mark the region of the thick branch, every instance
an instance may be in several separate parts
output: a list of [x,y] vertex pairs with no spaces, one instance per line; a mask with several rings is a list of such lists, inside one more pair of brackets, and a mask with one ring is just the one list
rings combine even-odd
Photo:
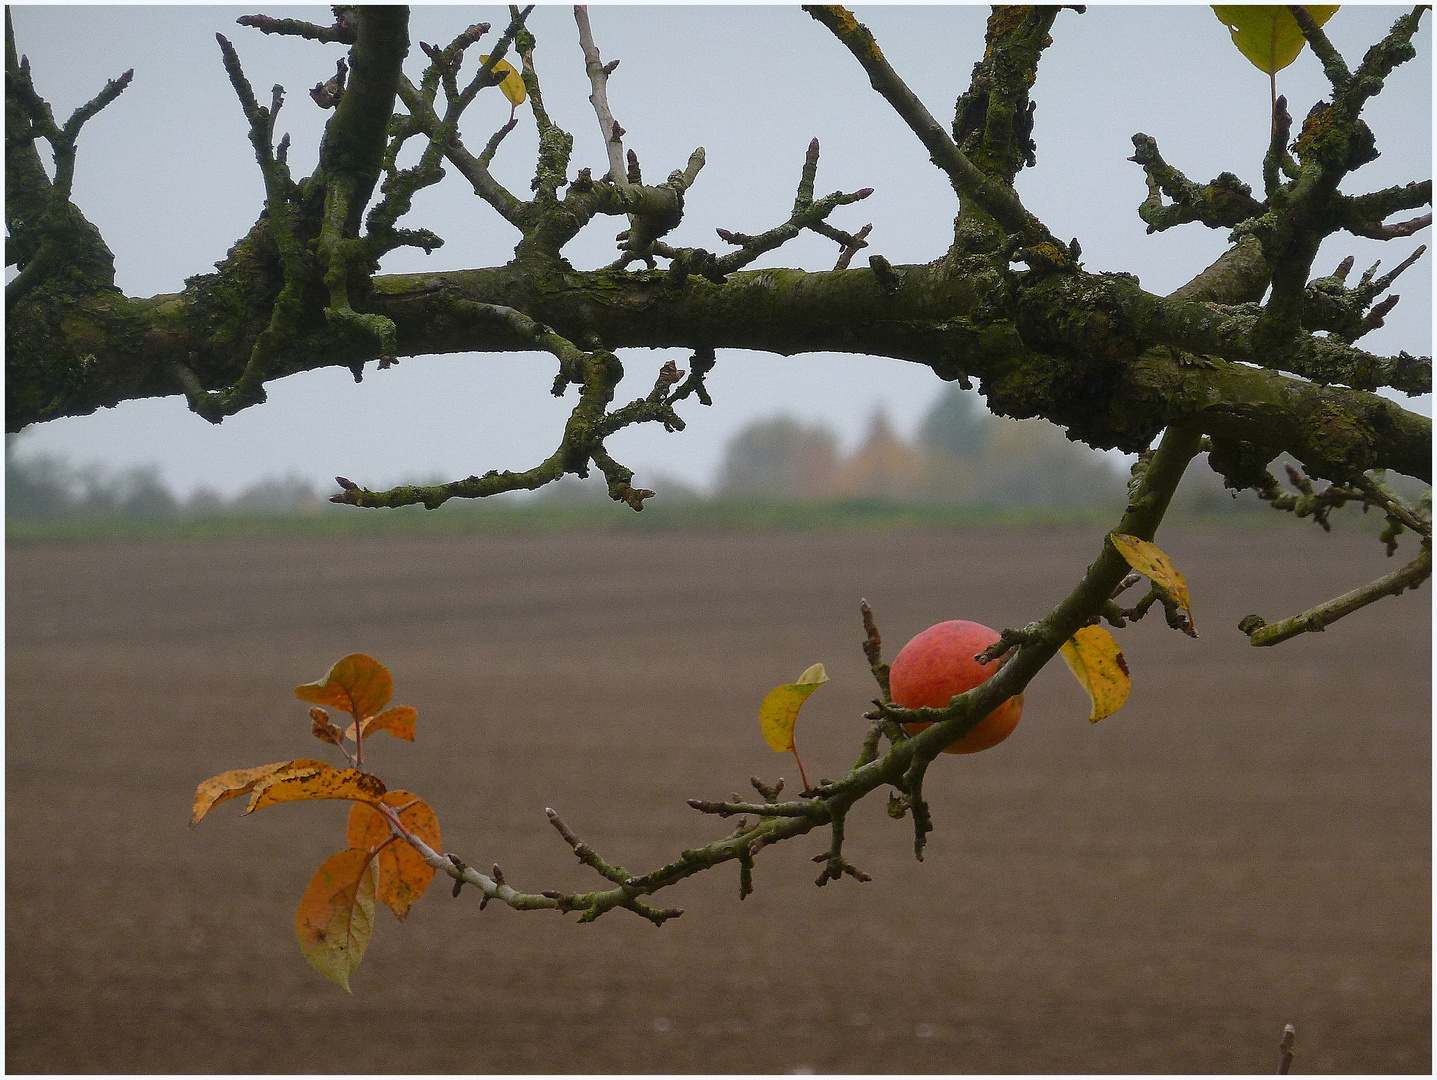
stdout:
[[[393,275],[376,278],[370,304],[395,323],[400,356],[482,351],[534,351],[534,342],[473,305],[498,305],[522,311],[574,342],[596,337],[612,350],[635,347],[738,348],[777,353],[844,352],[921,362],[946,379],[981,377],[991,406],[1011,416],[1047,416],[1096,446],[1139,450],[1171,420],[1187,416],[1210,432],[1290,451],[1324,476],[1339,467],[1384,468],[1430,479],[1430,420],[1372,394],[1318,385],[1211,357],[1223,347],[1218,340],[1204,361],[1145,345],[1143,336],[1067,341],[1060,352],[1037,352],[1042,325],[1102,326],[1106,336],[1121,330],[1123,321],[1100,296],[1053,298],[1050,316],[1037,309],[1021,325],[976,322],[984,279],[930,266],[890,267],[886,276],[867,269],[811,273],[794,270],[739,271],[722,286],[694,277],[675,290],[663,272],[625,275],[554,270],[538,274],[513,266],[442,274]],[[58,415],[80,415],[123,400],[176,393],[169,363],[184,357],[204,388],[230,386],[248,358],[252,338],[235,337],[233,326],[246,326],[243,313],[226,313],[225,337],[218,336],[208,292],[80,304],[67,317],[63,335],[42,342],[11,335],[6,421],[13,427]],[[269,378],[330,366],[350,367],[377,356],[377,344],[340,337],[321,323],[273,358]],[[1189,305],[1198,326],[1222,316],[1199,304]],[[1182,322],[1165,332],[1183,334]]]
[[1388,239],[1408,235],[1431,224],[1431,214],[1426,214],[1402,223],[1384,224],[1385,219],[1395,213],[1428,205],[1432,203],[1432,182],[1427,180],[1364,195],[1346,198],[1342,202],[1342,226],[1352,234],[1378,239]]
[[[1048,33],[1059,11],[1053,6],[994,6],[986,24],[984,56],[973,68],[969,88],[957,101],[952,131],[954,142],[981,171],[1010,185],[1021,168],[1035,164],[1036,146],[1032,134],[1036,104],[1029,98],[1043,51],[1052,43]],[[966,204],[960,216],[960,228],[974,217]]]
[[1010,185],[983,172],[960,150],[949,134],[933,117],[887,62],[869,30],[855,20],[851,12],[840,6],[805,5],[804,10],[830,30],[857,59],[869,76],[871,84],[889,103],[925,146],[935,164],[947,175],[961,198],[969,198],[1008,232],[1020,238],[1030,248],[1054,241],[1048,231],[1023,205]]
[[353,189],[347,200],[352,204],[344,224],[345,235],[356,235],[361,215],[381,171],[387,133],[403,61],[408,51],[408,8],[365,5],[357,10],[357,40],[351,52],[350,78],[334,114],[327,126],[320,151],[320,170],[329,185],[342,178]]
[[1201,273],[1168,296],[1169,300],[1198,301],[1224,305],[1235,305],[1260,301],[1270,281],[1270,267],[1263,253],[1260,243],[1251,237],[1245,237],[1237,242]]
[[1294,146],[1299,170],[1289,186],[1269,194],[1270,212],[1252,225],[1272,264],[1272,290],[1254,330],[1254,339],[1267,349],[1275,346],[1303,324],[1306,291],[1313,261],[1323,238],[1343,226],[1342,198],[1337,188],[1347,174],[1378,156],[1373,133],[1360,117],[1365,102],[1383,88],[1383,80],[1398,65],[1416,55],[1410,41],[1419,24],[1421,8],[1397,20],[1387,38],[1370,49],[1356,73],[1351,73],[1322,30],[1302,7],[1288,7],[1320,62],[1333,88],[1332,102],[1319,102],[1309,113]]
[[[1148,226],[1148,233],[1158,232],[1192,221],[1198,221],[1210,228],[1231,228],[1262,213],[1265,206],[1251,197],[1251,188],[1230,172],[1222,173],[1207,185],[1196,184],[1162,158],[1154,138],[1139,132],[1131,138],[1136,152],[1128,159],[1142,166],[1147,177],[1149,196],[1140,207],[1139,216]],[[1162,195],[1173,201],[1164,205]]]
[[[6,16],[6,185],[7,265],[17,265],[20,273],[6,285],[6,314],[13,317],[15,304],[45,282],[69,294],[112,290],[114,279],[113,256],[97,230],[70,201],[76,158],[76,141],[83,125],[120,95],[133,78],[133,69],[110,81],[93,99],[76,109],[63,126],[56,123],[51,107],[34,89],[27,58],[17,56],[8,8]],[[46,175],[34,145],[37,137],[49,142],[56,168],[53,183]]]

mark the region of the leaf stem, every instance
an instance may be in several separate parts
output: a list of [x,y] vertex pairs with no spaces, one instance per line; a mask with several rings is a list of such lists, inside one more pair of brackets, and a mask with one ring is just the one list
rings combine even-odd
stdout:
[[812,790],[811,786],[808,780],[800,757],[795,744],[792,751],[799,768],[801,780],[803,784],[803,791],[806,792]]

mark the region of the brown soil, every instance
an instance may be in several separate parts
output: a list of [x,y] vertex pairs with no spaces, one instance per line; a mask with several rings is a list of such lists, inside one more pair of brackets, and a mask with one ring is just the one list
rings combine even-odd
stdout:
[[728,830],[684,805],[796,770],[760,741],[755,710],[764,691],[822,660],[834,679],[807,704],[798,735],[811,774],[839,775],[854,758],[872,688],[859,647],[858,598],[872,601],[892,651],[931,621],[960,616],[1009,627],[1042,615],[1097,553],[1097,531],[858,534],[597,535],[11,547],[7,568],[7,1068],[13,1072],[1273,1072],[1283,1024],[1297,1025],[1297,1072],[1430,1072],[1430,608],[1427,590],[1371,607],[1324,633],[1257,651],[1233,628],[1243,614],[1286,615],[1386,571],[1373,537],[1322,534],[1303,531],[1174,533],[1163,542],[1193,587],[1199,641],[1167,631],[1157,616],[1119,633],[1136,680],[1128,706],[1098,726],[1087,723],[1086,699],[1060,664],[1035,680],[1017,734],[989,753],[937,760],[927,781],[937,826],[923,864],[911,858],[911,831],[872,797],[849,817],[848,855],[874,879],[813,888],[820,833],[760,855],[754,895],[739,903],[735,868],[723,867],[660,895],[687,913],[659,929],[621,910],[587,926],[551,912],[516,912],[437,885],[402,925],[384,911],[350,997],[304,964],[292,936],[293,909],[314,867],[343,844],[344,804],[284,805],[244,819],[237,802],[186,828],[195,783],[226,769],[324,753],[291,690],[352,650],[375,654],[395,672],[396,701],[419,708],[418,743],[376,740],[370,761],[391,786],[422,792],[440,814],[446,848],[530,891],[598,886],[543,817],[548,805],[609,859],[638,872]]

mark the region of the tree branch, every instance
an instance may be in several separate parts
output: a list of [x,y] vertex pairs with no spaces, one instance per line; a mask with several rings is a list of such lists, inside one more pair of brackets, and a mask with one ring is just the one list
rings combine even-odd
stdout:
[[610,182],[621,185],[627,182],[622,137],[624,130],[615,120],[609,107],[606,88],[608,77],[617,66],[618,60],[606,66],[592,36],[587,6],[575,5],[574,12],[581,48],[585,58],[586,71],[592,86],[590,101],[595,111],[608,157],[610,167],[606,177]]
[[1238,626],[1246,634],[1254,646],[1271,646],[1308,632],[1319,632],[1339,619],[1386,596],[1395,596],[1426,581],[1431,573],[1431,543],[1429,538],[1424,540],[1420,554],[1405,566],[1370,583],[1275,624],[1268,625],[1259,615],[1249,615]]
[[[840,780],[822,783],[810,798],[778,804],[778,788],[752,781],[766,800],[760,804],[690,800],[691,807],[719,817],[754,814],[759,820],[750,826],[746,817],[732,834],[681,853],[677,859],[644,875],[630,876],[577,837],[551,808],[545,813],[581,861],[612,882],[615,888],[577,895],[549,889],[536,895],[519,893],[496,878],[483,875],[455,856],[442,856],[403,829],[393,829],[437,871],[479,887],[485,895],[522,910],[542,908],[584,912],[580,921],[591,921],[619,906],[630,909],[658,925],[681,912],[652,908],[640,899],[731,860],[740,862],[740,896],[751,892],[754,857],[765,847],[804,835],[827,824],[831,829],[829,849],[813,860],[825,864],[817,885],[849,876],[860,882],[870,880],[841,854],[845,816],[852,805],[881,787],[892,786],[904,792],[915,818],[915,853],[921,860],[924,838],[933,825],[920,791],[923,772],[944,748],[974,728],[994,708],[1024,688],[1075,631],[1099,615],[1128,571],[1128,564],[1106,539],[1102,551],[1074,590],[1043,619],[1025,629],[1013,657],[983,684],[957,697],[944,709],[907,710],[884,702],[882,712],[895,722],[930,721],[933,725],[918,735],[895,741],[883,756],[859,764]],[[1133,497],[1115,531],[1151,540],[1167,509],[1176,486],[1202,442],[1196,430],[1171,427],[1135,483]],[[870,626],[865,652],[876,662],[876,632],[868,612],[864,622]]]
[[[368,304],[396,324],[399,357],[478,351],[533,351],[534,343],[485,311],[485,305],[517,309],[573,341],[593,336],[612,349],[666,347],[751,349],[784,355],[837,351],[925,363],[944,379],[981,378],[991,408],[1017,418],[1042,415],[1068,428],[1091,445],[1137,451],[1179,413],[1213,433],[1290,451],[1321,475],[1345,476],[1356,465],[1430,478],[1430,419],[1373,394],[1322,386],[1218,358],[1226,348],[1217,334],[1197,334],[1189,355],[1149,344],[1160,332],[1180,341],[1184,321],[1163,328],[1163,321],[1192,311],[1199,327],[1227,317],[1197,304],[1180,305],[1134,337],[1130,328],[1153,320],[1136,305],[1136,319],[1089,289],[1075,298],[1057,295],[1053,317],[1033,306],[1024,335],[1052,319],[1105,326],[1117,336],[1062,345],[1062,352],[1039,352],[1012,323],[992,322],[980,330],[972,321],[982,302],[981,280],[937,265],[892,267],[887,278],[868,268],[810,273],[794,270],[738,271],[723,286],[692,277],[681,290],[669,288],[663,272],[629,275],[621,282],[601,272],[562,271],[537,276],[518,265],[480,270],[375,277]],[[129,301],[123,309],[95,306],[72,312],[74,363],[61,369],[22,361],[39,342],[10,337],[6,421],[13,429],[58,415],[81,415],[117,401],[176,393],[171,362],[184,360],[204,387],[229,386],[242,368],[255,338],[242,332],[218,338],[210,326],[222,313],[230,327],[253,326],[253,311],[218,309],[202,277],[185,293]],[[273,359],[269,378],[330,366],[351,367],[377,355],[374,344],[341,339],[323,325],[309,328]],[[263,300],[264,327],[273,295]],[[1103,311],[1102,322],[1079,313]]]
[[[1251,197],[1251,188],[1230,172],[1223,172],[1206,186],[1197,185],[1163,159],[1153,138],[1142,133],[1133,135],[1134,155],[1128,159],[1142,166],[1147,177],[1149,196],[1139,207],[1139,216],[1148,226],[1147,233],[1159,232],[1192,221],[1198,221],[1211,228],[1231,228],[1263,213],[1266,206]],[[1162,203],[1162,195],[1174,201],[1169,205]]]
[[[82,126],[121,94],[133,78],[133,68],[111,81],[91,100],[75,110],[63,126],[57,124],[50,106],[34,89],[27,57],[17,56],[8,8],[6,15],[6,183],[7,265],[17,265],[20,273],[6,285],[6,315],[12,315],[17,303],[43,283],[51,283],[62,292],[77,294],[114,289],[114,257],[97,230],[70,201],[76,158],[76,142]],[[33,142],[38,136],[49,143],[56,166],[53,182],[46,175]]]
[[960,197],[970,199],[1009,233],[1020,238],[1026,247],[1035,249],[1051,243],[1065,256],[1067,250],[1055,241],[1044,225],[1025,208],[1010,185],[983,172],[958,148],[953,139],[933,117],[887,62],[869,30],[857,21],[848,9],[835,5],[805,5],[804,10],[833,33],[863,67],[873,85],[923,143],[935,165],[947,175]]

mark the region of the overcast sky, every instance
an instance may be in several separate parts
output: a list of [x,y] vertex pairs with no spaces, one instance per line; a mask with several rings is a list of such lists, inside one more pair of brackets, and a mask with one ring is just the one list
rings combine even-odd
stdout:
[[[874,187],[875,195],[830,219],[850,232],[871,221],[870,249],[895,263],[931,261],[945,250],[955,206],[950,188],[841,44],[795,6],[594,6],[590,17],[603,58],[623,61],[609,82],[610,103],[650,179],[665,177],[702,144],[709,162],[687,197],[687,217],[670,241],[726,252],[714,227],[755,234],[786,220],[809,138],[822,140],[817,192]],[[18,48],[30,57],[37,86],[62,119],[127,67],[136,69],[131,88],[83,129],[74,197],[115,251],[119,286],[133,296],[179,291],[186,276],[208,272],[257,217],[263,194],[242,115],[223,71],[214,33],[231,38],[262,101],[274,82],[289,91],[277,130],[291,132],[296,176],[311,170],[325,117],[305,91],[331,75],[344,47],[263,35],[234,23],[245,12],[330,21],[327,7],[17,6],[13,9]],[[1060,15],[1035,88],[1038,167],[1020,174],[1019,194],[1059,237],[1080,239],[1087,269],[1132,271],[1153,292],[1171,291],[1222,252],[1224,235],[1195,224],[1148,237],[1135,212],[1146,193],[1141,169],[1127,161],[1135,131],[1155,136],[1166,159],[1201,183],[1228,169],[1258,188],[1268,129],[1268,78],[1241,57],[1209,7],[1096,6]],[[150,400],[32,427],[22,447],[116,468],[154,462],[181,493],[202,484],[230,494],[262,477],[295,473],[328,489],[337,473],[374,488],[417,477],[453,479],[494,468],[527,469],[552,452],[571,402],[551,399],[552,357],[538,355],[417,357],[356,384],[341,368],[271,382],[269,402],[212,426],[187,411],[182,397]],[[687,405],[688,431],[629,430],[609,446],[651,488],[664,473],[700,486],[709,482],[728,437],[753,419],[782,412],[833,426],[851,448],[878,407],[909,435],[944,386],[925,368],[892,360],[818,354],[789,358],[722,350],[709,383],[715,406]],[[973,6],[858,6],[892,64],[944,123],[981,52],[986,8]],[[1431,176],[1431,18],[1418,36],[1419,58],[1398,71],[1366,113],[1383,155],[1347,181],[1350,193]],[[453,269],[506,262],[518,236],[454,174],[419,197],[407,225],[432,229],[447,241],[435,254],[392,252],[383,270]],[[576,139],[572,168],[606,169],[570,6],[541,6],[530,19],[546,107]],[[1363,344],[1374,351],[1431,353],[1431,256],[1399,281],[1402,304]],[[1404,8],[1345,5],[1325,28],[1352,66]],[[411,40],[445,44],[473,20],[492,22],[491,43],[507,21],[505,8],[429,6],[413,9]],[[1428,234],[1384,244],[1339,235],[1326,243],[1317,270],[1327,272],[1350,252],[1361,270],[1378,259],[1391,266],[1427,240]],[[513,191],[526,193],[533,166],[533,119],[523,107],[520,126],[503,145],[494,171]],[[1297,121],[1328,91],[1318,63],[1308,50],[1278,78]],[[565,252],[584,269],[610,262],[620,219],[599,218]],[[806,234],[755,265],[829,269],[836,254],[833,243]],[[621,401],[647,391],[662,361],[683,351],[626,350]],[[465,138],[476,150],[509,113],[496,87],[466,113]],[[407,68],[416,82],[423,57],[415,47]]]

